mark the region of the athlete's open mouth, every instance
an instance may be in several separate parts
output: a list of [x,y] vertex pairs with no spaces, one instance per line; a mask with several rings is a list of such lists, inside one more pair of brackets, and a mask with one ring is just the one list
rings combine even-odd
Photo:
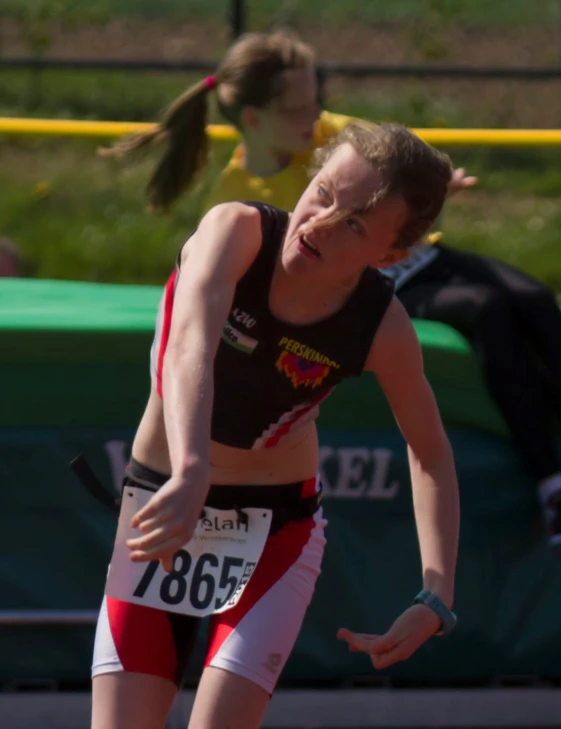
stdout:
[[302,246],[313,255],[318,258],[320,257],[320,253],[308,240],[305,235],[301,235],[299,240]]

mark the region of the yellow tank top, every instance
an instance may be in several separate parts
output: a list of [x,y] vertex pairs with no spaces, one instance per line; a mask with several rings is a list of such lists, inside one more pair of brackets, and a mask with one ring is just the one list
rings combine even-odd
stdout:
[[314,149],[321,146],[354,119],[349,117],[324,111],[316,123],[313,140],[309,150],[303,153],[294,154],[289,165],[275,175],[263,178],[251,175],[243,167],[243,149],[241,145],[236,148],[228,164],[224,169],[204,203],[203,214],[219,203],[242,200],[264,202],[287,211],[292,211],[309,182],[309,173]]

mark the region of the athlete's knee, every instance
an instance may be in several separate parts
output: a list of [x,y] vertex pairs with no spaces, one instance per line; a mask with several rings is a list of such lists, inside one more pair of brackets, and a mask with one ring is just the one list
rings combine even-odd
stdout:
[[217,668],[207,667],[204,671],[198,689],[189,724],[187,729],[258,729],[270,698],[270,693],[258,684],[234,672]]

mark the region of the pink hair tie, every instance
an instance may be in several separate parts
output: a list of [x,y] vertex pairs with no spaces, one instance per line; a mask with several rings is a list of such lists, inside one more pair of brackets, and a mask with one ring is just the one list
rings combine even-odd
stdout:
[[216,76],[214,75],[209,75],[204,79],[204,83],[207,89],[209,90],[213,90],[216,88],[217,84]]

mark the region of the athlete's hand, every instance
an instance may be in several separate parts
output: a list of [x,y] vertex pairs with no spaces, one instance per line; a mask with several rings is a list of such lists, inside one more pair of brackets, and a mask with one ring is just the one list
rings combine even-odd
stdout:
[[463,168],[459,168],[454,170],[448,186],[448,197],[449,197],[458,192],[474,186],[478,183],[478,178],[474,176],[466,176],[465,169]]
[[[199,488],[193,488],[193,475],[188,479],[184,477],[171,477],[132,518],[131,527],[139,530],[143,535],[127,540],[127,545],[131,551],[130,557],[133,562],[142,562],[159,560],[164,570],[171,572],[173,568],[173,554],[191,539],[200,516],[206,493]],[[196,496],[201,493],[201,504]]]
[[372,635],[352,632],[345,628],[338,629],[337,638],[347,642],[350,650],[364,652],[370,656],[373,666],[377,669],[383,669],[399,661],[406,660],[427,640],[439,630],[441,622],[437,615],[429,608],[423,605],[414,605],[401,614],[384,635]]

